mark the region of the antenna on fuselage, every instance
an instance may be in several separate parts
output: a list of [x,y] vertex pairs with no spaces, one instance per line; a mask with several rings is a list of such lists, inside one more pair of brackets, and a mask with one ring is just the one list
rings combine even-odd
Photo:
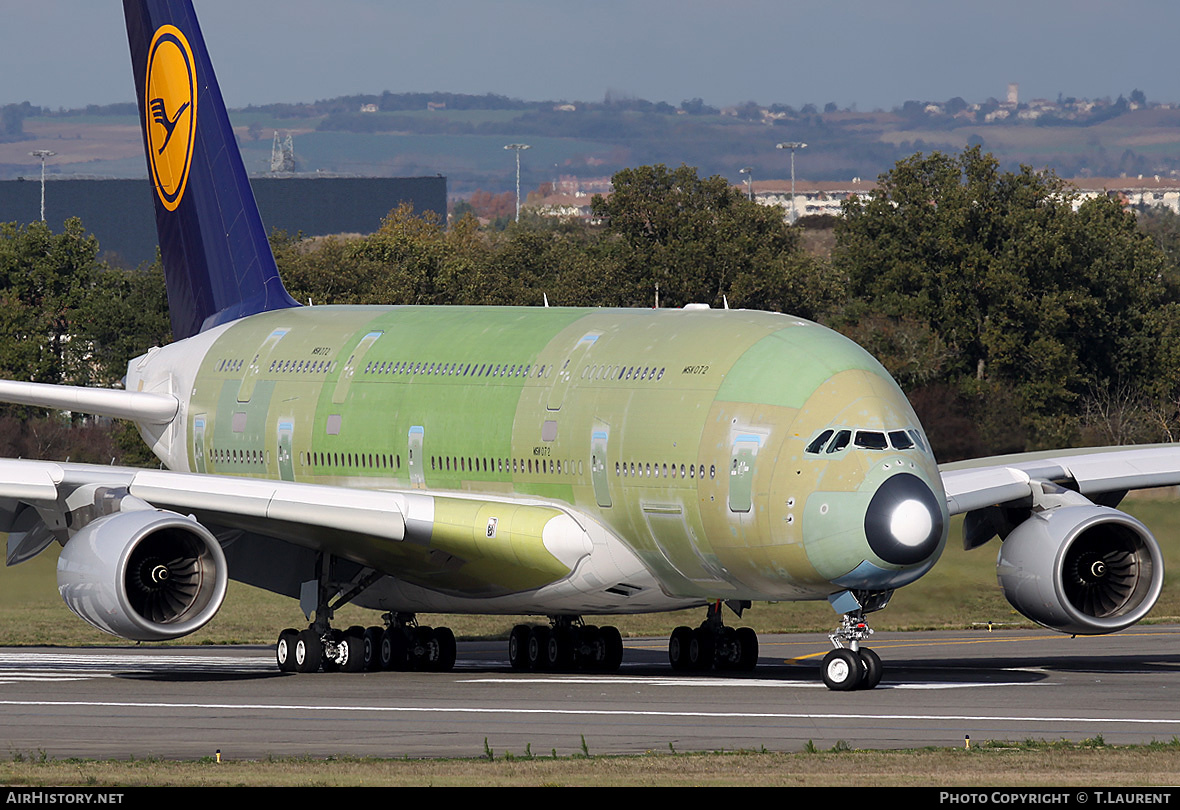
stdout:
[[547,294],[543,293],[543,305],[546,309],[550,306],[547,298]]

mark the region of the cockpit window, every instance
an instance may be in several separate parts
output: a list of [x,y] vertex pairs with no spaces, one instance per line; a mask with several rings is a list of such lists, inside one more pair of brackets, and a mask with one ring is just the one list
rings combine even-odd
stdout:
[[835,437],[827,448],[826,452],[830,454],[839,452],[845,449],[848,445],[852,434],[850,430],[843,429],[838,431]]
[[831,429],[827,429],[820,433],[806,448],[806,452],[811,453],[819,453],[835,431]]
[[838,427],[824,429],[819,433],[806,445],[805,452],[809,454],[837,454],[847,449],[850,444],[857,449],[880,451],[891,449],[901,451],[917,449],[923,453],[927,452],[924,440],[918,429],[910,428],[883,431],[879,430],[865,430]]
[[855,445],[859,448],[874,450],[880,450],[887,449],[888,445],[885,434],[881,432],[860,430],[856,432]]
[[927,453],[927,448],[923,440],[919,431],[915,429],[909,429],[907,432],[913,440],[915,444],[923,453]]

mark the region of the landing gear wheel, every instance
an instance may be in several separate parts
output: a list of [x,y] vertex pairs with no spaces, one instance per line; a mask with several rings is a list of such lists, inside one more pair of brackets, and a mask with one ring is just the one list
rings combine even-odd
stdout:
[[688,653],[693,634],[692,629],[684,625],[674,629],[669,639],[669,660],[674,671],[684,671],[690,668]]
[[713,667],[714,659],[715,645],[713,633],[706,628],[698,628],[692,631],[688,647],[688,662],[691,669],[697,671],[708,671]]
[[365,670],[364,646],[364,628],[351,626],[339,643],[343,658],[338,665],[339,671],[355,673]]
[[299,631],[290,628],[284,630],[280,633],[276,647],[276,658],[279,670],[283,672],[296,672],[295,646]]
[[509,661],[512,669],[520,671],[529,669],[528,652],[530,629],[527,625],[515,625],[512,630],[509,638],[508,647]]
[[594,625],[585,625],[579,629],[575,629],[574,644],[575,651],[573,665],[578,669],[592,671],[602,671],[606,655],[606,648],[603,636],[602,629]]
[[296,672],[307,673],[317,672],[320,668],[323,656],[323,645],[318,634],[310,628],[298,633],[295,644],[295,656]]
[[534,626],[529,629],[529,637],[527,649],[527,658],[530,669],[534,671],[545,671],[548,661],[547,656],[550,634],[550,628],[542,626]]
[[384,628],[377,626],[372,626],[365,629],[362,639],[362,656],[365,671],[379,671],[382,667],[380,651]]
[[453,669],[457,653],[457,646],[453,632],[447,627],[439,627],[434,630],[434,639],[436,654],[434,658],[428,663],[426,668],[432,671],[441,672],[449,671]]
[[758,656],[758,641],[756,632],[752,628],[746,627],[736,629],[736,640],[740,647],[740,652],[736,667],[739,671],[750,672],[754,670],[757,664]]
[[620,666],[623,654],[623,644],[620,632],[615,626],[602,626],[599,632],[604,649],[604,655],[599,665],[600,670],[607,672],[617,672]]
[[437,636],[433,628],[429,626],[419,626],[413,632],[412,649],[410,655],[410,669],[431,671],[438,657]]
[[833,650],[824,657],[822,664],[822,679],[829,689],[836,691],[850,691],[856,689],[862,681],[863,666],[861,657],[851,650],[841,648]]
[[857,651],[863,667],[862,677],[858,688],[864,690],[874,689],[879,683],[883,673],[883,667],[880,657],[871,649],[862,647]]
[[385,629],[382,636],[379,656],[382,670],[402,671],[408,669],[408,646],[406,637],[402,629],[395,624]]
[[573,645],[573,640],[568,629],[551,629],[544,649],[545,669],[551,671],[564,671],[572,669],[574,656]]
[[740,645],[737,640],[736,630],[729,627],[722,627],[713,633],[714,645],[714,666],[716,670],[721,671],[738,669],[740,661]]

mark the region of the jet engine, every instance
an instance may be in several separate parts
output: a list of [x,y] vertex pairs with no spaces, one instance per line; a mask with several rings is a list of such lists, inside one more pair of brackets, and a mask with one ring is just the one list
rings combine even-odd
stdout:
[[1004,539],[997,560],[997,577],[1007,599],[1020,613],[1047,628],[1070,634],[1101,634],[1122,630],[1143,618],[1156,603],[1162,588],[1164,574],[1160,548],[1148,529],[1135,518],[1110,507],[1078,504],[1034,512]]
[[129,640],[154,641],[177,638],[198,630],[216,614],[226,594],[227,566],[222,549],[211,533],[194,519],[166,511],[149,509],[111,513],[89,523],[67,542],[60,555],[57,569],[59,592],[70,609],[93,626]]

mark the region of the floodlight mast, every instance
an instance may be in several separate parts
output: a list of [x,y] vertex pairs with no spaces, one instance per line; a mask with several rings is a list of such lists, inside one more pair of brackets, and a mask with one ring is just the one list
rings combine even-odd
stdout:
[[520,152],[531,147],[526,144],[514,143],[505,145],[504,149],[514,151],[516,156],[516,194],[515,221],[519,223],[520,209]]
[[795,151],[808,147],[806,143],[798,142],[784,142],[776,145],[776,149],[789,149],[791,153],[791,211],[790,224],[795,224],[796,218],[795,185]]
[[40,159],[41,163],[41,189],[40,212],[40,220],[45,223],[45,169],[46,159],[56,155],[54,151],[42,149],[30,152],[29,155]]

